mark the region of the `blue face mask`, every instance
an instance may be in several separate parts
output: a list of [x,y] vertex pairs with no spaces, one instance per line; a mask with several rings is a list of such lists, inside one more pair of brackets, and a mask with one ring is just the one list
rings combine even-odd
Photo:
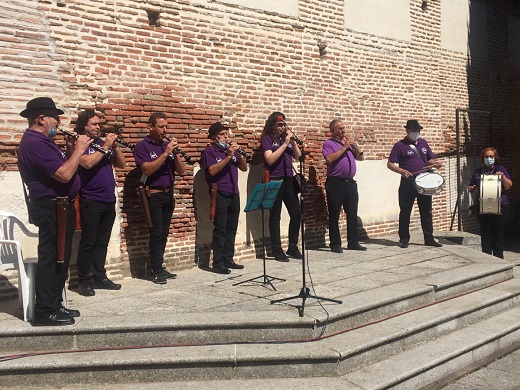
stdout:
[[57,132],[57,129],[55,127],[51,127],[48,132],[48,136],[51,140],[52,139],[56,136]]
[[485,157],[484,160],[485,165],[488,167],[490,167],[494,165],[495,159],[494,157]]
[[228,144],[219,140],[217,143],[217,146],[223,149],[227,149],[228,148]]

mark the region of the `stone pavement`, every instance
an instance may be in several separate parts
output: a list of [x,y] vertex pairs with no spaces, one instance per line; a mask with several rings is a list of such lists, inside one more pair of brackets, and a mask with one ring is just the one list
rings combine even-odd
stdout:
[[[256,282],[234,284],[263,274],[261,260],[246,261],[244,270],[233,271],[230,275],[220,275],[195,268],[179,272],[177,280],[169,280],[167,285],[156,285],[147,280],[127,279],[121,281],[123,288],[119,291],[97,290],[95,297],[82,297],[74,291],[68,291],[68,305],[81,311],[82,315],[75,326],[118,326],[118,320],[135,322],[148,321],[165,316],[181,325],[184,318],[204,323],[208,315],[217,315],[224,319],[229,314],[241,314],[245,320],[252,321],[268,312],[285,317],[292,316],[298,321],[298,310],[294,307],[301,304],[300,298],[281,304],[270,304],[270,300],[299,294],[302,284],[302,261],[292,260],[288,263],[280,263],[268,258],[267,263],[267,274],[284,280],[272,280],[276,292],[268,285]],[[405,289],[407,280],[447,270],[456,270],[469,262],[446,251],[447,247],[459,244],[478,248],[479,237],[459,232],[438,232],[437,236],[445,244],[444,248],[423,247],[420,233],[414,232],[409,249],[398,248],[396,235],[367,240],[368,252],[346,251],[342,254],[335,254],[326,249],[308,251],[306,281],[313,294],[331,299],[371,291],[381,287],[402,282]],[[230,389],[248,387],[253,388],[290,389],[357,389],[340,377],[326,378],[246,379],[214,381],[182,381],[182,388],[193,389]],[[516,352],[450,385],[450,390],[505,389],[517,389],[518,384],[520,353]],[[36,333],[42,332],[42,328],[33,328],[16,317],[20,315],[16,301],[0,302],[0,327],[7,329],[34,329]],[[306,301],[305,315],[316,316],[325,310],[332,314],[354,303],[345,301],[342,305],[318,301],[312,298]],[[141,389],[144,384],[89,385],[89,389]],[[505,260],[520,265],[520,252],[508,251],[505,256]],[[145,385],[149,389],[160,389],[178,387],[171,383],[163,382]],[[478,382],[485,383],[489,378],[492,387],[469,387]],[[79,387],[60,384],[59,388],[70,389]],[[458,251],[464,254],[464,247]]]

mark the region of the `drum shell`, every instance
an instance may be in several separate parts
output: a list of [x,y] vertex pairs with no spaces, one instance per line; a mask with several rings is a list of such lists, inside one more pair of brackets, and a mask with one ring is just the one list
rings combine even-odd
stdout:
[[502,178],[500,175],[481,175],[480,182],[480,192],[479,197],[480,211],[479,209],[480,214],[490,214],[501,215],[501,200]]

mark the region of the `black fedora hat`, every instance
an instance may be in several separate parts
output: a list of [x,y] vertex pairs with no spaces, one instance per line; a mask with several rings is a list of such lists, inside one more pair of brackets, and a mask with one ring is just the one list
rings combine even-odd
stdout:
[[407,122],[405,126],[403,126],[407,129],[412,130],[422,130],[423,128],[416,119],[412,119],[414,120],[407,120]]
[[227,129],[229,129],[229,126],[225,125],[224,124],[220,122],[215,122],[217,123],[212,124],[209,129],[208,132],[208,138],[212,138],[219,134],[222,130]]
[[28,118],[31,113],[41,112],[50,113],[56,115],[61,115],[65,113],[62,110],[57,108],[54,102],[51,98],[47,97],[38,97],[29,101],[26,105],[26,109],[20,112],[20,116]]

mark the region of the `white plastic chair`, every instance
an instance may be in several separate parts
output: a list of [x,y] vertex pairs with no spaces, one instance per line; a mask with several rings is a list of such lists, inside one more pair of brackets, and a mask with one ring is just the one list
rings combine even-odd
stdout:
[[[18,270],[18,294],[20,305],[23,309],[24,321],[31,321],[34,316],[35,290],[34,283],[35,279],[36,267],[38,261],[37,257],[24,259],[22,254],[21,243],[14,238],[14,226],[18,225],[21,231],[29,237],[37,237],[39,233],[34,233],[28,230],[26,226],[13,214],[5,211],[0,211],[0,272],[13,269]],[[66,292],[63,288],[63,303],[66,307]]]

